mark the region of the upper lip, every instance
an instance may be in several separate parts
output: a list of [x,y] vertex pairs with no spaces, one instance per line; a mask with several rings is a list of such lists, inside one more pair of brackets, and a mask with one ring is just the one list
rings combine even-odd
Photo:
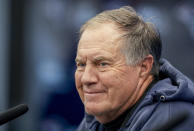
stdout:
[[105,91],[101,90],[84,90],[83,89],[84,93],[92,94],[99,93],[103,93]]

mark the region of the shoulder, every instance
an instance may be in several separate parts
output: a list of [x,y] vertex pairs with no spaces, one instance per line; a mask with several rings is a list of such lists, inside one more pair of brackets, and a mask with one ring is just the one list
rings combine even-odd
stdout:
[[188,102],[180,101],[172,101],[170,102],[161,102],[153,111],[150,115],[143,127],[142,129],[144,130],[149,129],[155,129],[160,127],[167,126],[167,124],[174,124],[173,130],[174,129],[177,131],[188,130],[186,131],[194,130],[194,123],[193,125],[194,117],[194,104]]

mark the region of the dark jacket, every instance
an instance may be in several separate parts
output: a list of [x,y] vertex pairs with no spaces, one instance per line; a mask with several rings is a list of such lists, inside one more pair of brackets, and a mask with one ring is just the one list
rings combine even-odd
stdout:
[[[180,124],[176,125],[173,129],[175,131],[194,131],[194,84],[184,75],[176,69],[165,59],[160,59],[160,80],[151,87],[148,91],[142,101],[138,105],[126,123],[119,131],[150,131],[159,130],[160,127],[165,127],[169,124],[171,124],[177,120],[182,120],[178,118],[183,116],[183,119],[186,115],[183,114],[189,114],[187,119]],[[93,116],[85,114],[85,116],[77,130],[78,131],[96,131],[100,124]],[[161,130],[166,130],[165,128]]]

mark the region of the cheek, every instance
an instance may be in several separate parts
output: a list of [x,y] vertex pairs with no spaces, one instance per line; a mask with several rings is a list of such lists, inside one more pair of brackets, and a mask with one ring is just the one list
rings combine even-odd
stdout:
[[81,73],[75,72],[75,82],[76,88],[83,103],[84,102],[84,98],[83,100],[84,96],[81,82]]
[[124,93],[125,93],[128,88],[127,89],[126,85],[129,86],[128,84],[129,82],[128,78],[129,80],[129,78],[123,74],[122,75],[116,72],[112,71],[107,73],[102,73],[100,79],[101,79],[101,83],[103,86],[108,92],[108,96],[110,100],[112,100],[122,96],[123,94]]
[[136,74],[133,74],[133,72],[125,72],[114,71],[107,73],[105,75],[105,73],[101,75],[101,80],[104,87],[108,90],[108,94],[109,100],[110,101],[113,103],[117,104],[121,101],[129,98],[133,93],[137,86],[137,82],[138,83]]
[[114,88],[120,88],[120,86],[124,85],[122,84],[130,83],[130,81],[134,81],[131,79],[136,77],[131,77],[130,73],[126,71],[127,72],[123,71],[117,70],[113,70],[105,73],[102,73],[100,74],[101,80],[103,84],[111,85],[111,86],[107,88],[110,88],[114,86]]
[[76,71],[75,74],[75,80],[76,88],[80,87],[81,85],[81,74]]

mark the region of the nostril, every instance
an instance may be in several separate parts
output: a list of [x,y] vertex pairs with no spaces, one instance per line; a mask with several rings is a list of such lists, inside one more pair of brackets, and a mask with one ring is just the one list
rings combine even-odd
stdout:
[[87,70],[86,68],[81,78],[82,85],[83,84],[90,85],[97,82],[97,77],[95,71],[87,68]]

